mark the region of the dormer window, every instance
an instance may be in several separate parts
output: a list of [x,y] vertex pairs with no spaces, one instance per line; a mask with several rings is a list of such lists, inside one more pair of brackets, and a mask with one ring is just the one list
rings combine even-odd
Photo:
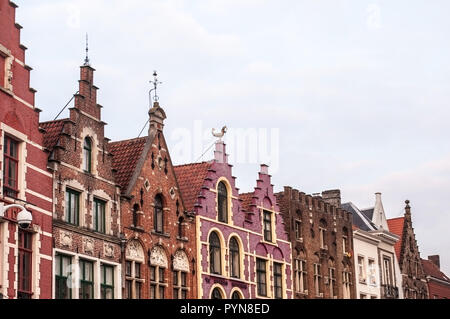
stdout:
[[218,185],[218,221],[226,223],[228,220],[228,191],[226,186],[224,182],[220,182]]
[[90,138],[86,137],[84,140],[83,153],[84,165],[84,169],[86,172],[91,173],[92,171],[92,142]]

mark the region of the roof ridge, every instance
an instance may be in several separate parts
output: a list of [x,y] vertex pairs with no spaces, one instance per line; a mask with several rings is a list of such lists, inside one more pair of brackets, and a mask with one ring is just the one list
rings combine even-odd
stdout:
[[111,141],[109,144],[119,143],[132,141],[137,140],[139,140],[147,138],[149,136],[143,136],[145,137],[140,137],[127,139],[123,140],[115,141]]
[[39,125],[43,124],[52,123],[63,121],[70,120],[70,118],[64,118],[62,119],[52,120],[41,122],[39,122]]
[[203,162],[199,162],[189,163],[177,165],[173,165],[173,167],[185,167],[194,165],[207,164],[211,164],[211,161],[201,161]]
[[402,216],[400,217],[398,217],[387,219],[387,221],[399,219],[403,219],[406,217]]

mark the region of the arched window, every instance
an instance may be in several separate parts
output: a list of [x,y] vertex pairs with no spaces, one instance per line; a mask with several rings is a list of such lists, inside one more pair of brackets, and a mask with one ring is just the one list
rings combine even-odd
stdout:
[[209,238],[209,246],[210,252],[209,250],[210,260],[210,272],[214,274],[221,274],[221,247],[220,240],[216,232],[212,232]]
[[228,193],[227,188],[224,182],[220,182],[218,186],[218,221],[226,223],[228,220]]
[[242,299],[241,295],[238,291],[234,291],[232,294],[231,299]]
[[92,169],[92,143],[90,138],[88,137],[87,136],[84,140],[83,152],[84,156],[83,155],[84,161],[84,170],[87,172],[91,173]]
[[229,255],[230,259],[230,273],[231,277],[236,278],[240,278],[240,251],[238,242],[236,238],[232,237],[230,241],[229,247],[230,253]]
[[162,197],[159,193],[155,198],[154,205],[155,205],[154,210],[154,230],[158,233],[163,233],[164,231],[164,221],[163,202]]
[[214,288],[214,290],[212,292],[211,298],[214,299],[223,299],[223,297],[222,293],[219,288]]

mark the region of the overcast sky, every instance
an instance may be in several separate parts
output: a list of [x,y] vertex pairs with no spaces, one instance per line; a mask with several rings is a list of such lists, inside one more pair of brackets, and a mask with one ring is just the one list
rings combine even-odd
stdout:
[[[442,268],[450,275],[449,197],[450,191],[450,80],[449,1],[375,0],[304,0],[286,1],[250,0],[120,0],[14,0],[19,6],[16,20],[23,26],[21,42],[29,48],[26,62],[33,67],[31,86],[38,90],[36,104],[42,111],[41,120],[52,120],[77,90],[79,67],[83,63],[85,34],[89,32],[91,65],[96,69],[95,84],[100,88],[98,101],[103,107],[103,120],[107,121],[106,135],[114,140],[137,137],[147,118],[149,82],[156,68],[163,83],[158,91],[160,102],[167,114],[165,133],[175,164],[196,160],[214,140],[210,134],[204,139],[196,138],[194,128],[200,125],[207,131],[227,125],[232,136],[240,129],[265,129],[277,141],[268,145],[274,154],[279,150],[278,169],[272,173],[276,191],[288,184],[309,194],[335,188],[341,189],[344,201],[351,201],[361,208],[373,206],[376,192],[382,192],[388,218],[402,216],[405,199],[411,200],[414,226],[422,257],[440,253]],[[242,191],[253,190],[259,167],[256,163],[235,163],[233,172]],[[187,145],[180,137],[180,132],[191,132],[191,155],[181,156],[180,145]],[[202,159],[207,160],[213,156],[210,150]]]

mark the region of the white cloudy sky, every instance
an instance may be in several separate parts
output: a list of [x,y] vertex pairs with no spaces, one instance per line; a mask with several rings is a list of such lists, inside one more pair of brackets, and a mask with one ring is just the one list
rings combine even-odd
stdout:
[[[96,85],[100,87],[99,103],[103,105],[103,118],[108,124],[106,135],[114,140],[137,137],[147,117],[149,81],[154,69],[158,70],[163,83],[159,91],[160,100],[168,115],[166,133],[175,163],[196,160],[213,140],[210,135],[199,145],[199,138],[191,143],[192,154],[181,156],[179,149],[181,128],[193,132],[196,120],[207,130],[227,124],[231,134],[239,129],[254,128],[279,129],[279,167],[272,179],[278,191],[285,185],[291,185],[310,194],[333,188],[341,188],[344,201],[352,201],[361,208],[373,205],[375,192],[382,191],[388,218],[402,215],[405,199],[411,199],[414,225],[422,256],[439,253],[444,270],[450,273],[449,199],[450,187],[450,106],[450,80],[449,1],[373,0],[297,0],[293,1],[245,0],[37,0],[33,1],[15,0],[19,7],[16,20],[23,26],[22,43],[28,47],[27,63],[33,67],[32,86],[38,90],[37,106],[43,109],[41,120],[51,120],[77,89],[78,69],[84,58],[84,36],[89,32],[91,61],[96,70]],[[252,190],[259,165],[237,163],[234,170],[242,191]]]

